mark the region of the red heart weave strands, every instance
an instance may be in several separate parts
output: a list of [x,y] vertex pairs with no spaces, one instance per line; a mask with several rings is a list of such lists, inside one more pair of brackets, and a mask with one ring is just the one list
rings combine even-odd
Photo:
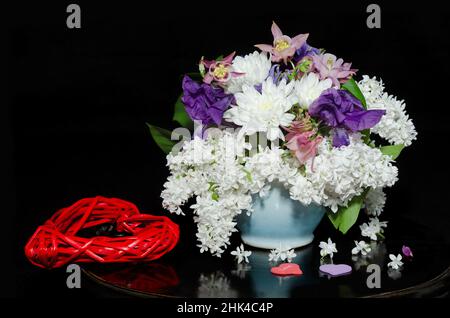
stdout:
[[[89,262],[108,263],[140,262],[151,261],[159,258],[174,248],[179,238],[179,227],[168,218],[164,216],[156,216],[145,214],[141,214],[135,205],[129,202],[114,198],[106,198],[98,196],[94,198],[87,198],[80,200],[69,207],[61,209],[52,216],[44,225],[40,226],[29,240],[25,247],[25,253],[27,257],[33,264],[43,268],[57,268],[72,263],[85,263]],[[77,236],[78,231],[110,224],[115,224],[116,231],[125,235],[116,237],[100,236],[86,238]]]

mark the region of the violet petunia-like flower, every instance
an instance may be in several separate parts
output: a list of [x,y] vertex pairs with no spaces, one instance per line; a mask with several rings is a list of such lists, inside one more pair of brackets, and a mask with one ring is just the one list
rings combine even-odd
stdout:
[[300,34],[292,38],[283,34],[282,32],[275,22],[273,22],[271,29],[274,40],[273,41],[273,45],[265,44],[259,44],[254,46],[258,48],[262,51],[271,53],[273,63],[274,62],[279,62],[283,61],[286,65],[288,60],[288,59],[292,58],[297,50],[302,47],[302,46],[306,41],[308,34]]
[[310,106],[308,110],[310,116],[321,119],[326,126],[332,128],[333,140],[333,147],[339,147],[349,145],[349,137],[348,132],[356,132],[371,128],[377,124],[385,113],[385,110],[365,110],[358,99],[357,99],[347,91],[330,88],[322,93]]
[[354,75],[357,71],[357,69],[351,69],[351,63],[344,63],[343,59],[337,59],[335,55],[327,53],[323,54],[315,55],[312,56],[314,70],[319,74],[321,80],[329,78],[331,79],[335,87],[340,88],[340,83],[342,83],[349,79],[350,76]]
[[224,83],[232,78],[237,77],[244,75],[244,73],[234,72],[232,68],[232,62],[236,52],[233,52],[227,56],[219,61],[213,60],[209,60],[201,59],[200,63],[207,71],[204,77],[203,81],[208,84],[214,81],[220,83]]
[[207,125],[214,124],[219,125],[221,124],[224,111],[230,106],[234,98],[232,94],[226,94],[222,88],[218,87],[214,87],[208,84],[202,83],[201,84],[194,81],[188,76],[184,76],[182,84],[183,92],[182,101],[184,104],[187,112],[191,119],[201,121],[203,125]]

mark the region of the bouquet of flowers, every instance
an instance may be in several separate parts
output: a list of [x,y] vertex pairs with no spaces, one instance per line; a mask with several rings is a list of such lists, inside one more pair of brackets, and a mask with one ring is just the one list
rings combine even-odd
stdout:
[[281,183],[289,192],[291,199],[306,205],[313,203],[327,208],[329,219],[337,229],[344,233],[355,223],[361,208],[376,218],[361,227],[363,235],[373,237],[381,228],[377,218],[383,210],[385,199],[383,188],[392,186],[397,180],[397,169],[393,164],[402,149],[410,145],[417,135],[413,123],[406,113],[404,102],[385,92],[383,81],[364,75],[358,83],[355,79],[357,70],[340,58],[307,44],[308,34],[301,34],[291,38],[283,33],[274,22],[272,26],[273,44],[255,44],[259,50],[244,56],[238,56],[234,53],[211,60],[200,58],[199,72],[185,75],[182,82],[183,93],[176,104],[174,118],[182,127],[172,132],[149,124],[153,138],[167,154],[167,163],[170,173],[161,195],[164,208],[173,213],[183,214],[182,206],[192,198],[191,208],[198,228],[197,236],[200,249],[219,257],[230,243],[230,236],[236,229],[235,217],[242,213],[252,214],[252,197],[266,195],[274,181]]

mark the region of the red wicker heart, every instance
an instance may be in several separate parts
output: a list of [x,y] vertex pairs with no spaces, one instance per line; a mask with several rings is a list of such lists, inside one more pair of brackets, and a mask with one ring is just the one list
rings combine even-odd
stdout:
[[[84,263],[88,262],[111,263],[138,262],[155,260],[173,249],[179,240],[179,227],[166,217],[141,214],[135,205],[129,202],[114,198],[99,197],[82,199],[71,206],[58,211],[43,225],[38,228],[25,246],[25,253],[27,257],[33,264],[43,268],[57,268],[72,263]],[[78,231],[99,226],[103,224],[115,224],[116,230],[126,235],[118,237],[100,236],[88,238],[77,236]]]

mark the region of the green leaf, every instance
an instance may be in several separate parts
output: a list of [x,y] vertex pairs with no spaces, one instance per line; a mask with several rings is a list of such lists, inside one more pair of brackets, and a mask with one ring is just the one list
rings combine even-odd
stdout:
[[358,86],[356,82],[353,78],[350,78],[349,80],[342,85],[342,88],[348,91],[360,101],[365,109],[367,109],[367,106],[365,98]]
[[156,143],[163,151],[166,154],[170,153],[170,152],[177,141],[171,140],[171,131],[170,131],[166,129],[151,125],[147,123],[147,125],[153,138]]
[[395,145],[383,146],[379,148],[381,152],[385,155],[387,155],[391,156],[394,161],[399,155],[404,148],[404,145],[402,144],[398,144],[400,145]]
[[353,198],[349,203],[347,207],[340,207],[336,213],[328,212],[328,216],[334,227],[340,231],[344,234],[353,226],[357,219],[366,193],[365,191],[363,194]]
[[193,122],[187,113],[184,105],[181,99],[182,95],[180,95],[180,96],[177,100],[174,107],[174,111],[173,120],[179,123],[182,127],[189,128],[193,128]]
[[372,142],[370,138],[370,129],[366,129],[362,131],[361,132],[362,138],[364,143],[367,145],[371,146],[372,145],[371,142]]

